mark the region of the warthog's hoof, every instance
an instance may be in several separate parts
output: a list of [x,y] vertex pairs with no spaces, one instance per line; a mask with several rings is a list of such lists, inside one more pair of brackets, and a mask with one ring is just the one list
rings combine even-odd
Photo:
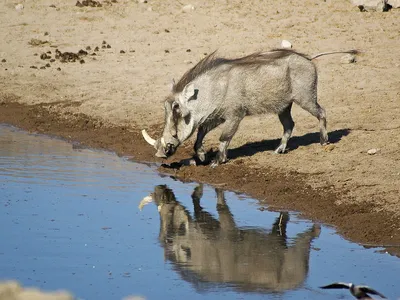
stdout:
[[191,166],[197,166],[198,165],[195,159],[193,158],[189,160],[188,164]]
[[212,160],[210,166],[212,168],[214,168],[218,166],[219,164],[220,163],[216,160]]
[[205,152],[199,152],[196,154],[199,161],[203,163],[206,161],[206,156]]
[[276,154],[281,154],[285,153],[286,149],[286,145],[284,144],[279,145],[278,148],[273,152]]

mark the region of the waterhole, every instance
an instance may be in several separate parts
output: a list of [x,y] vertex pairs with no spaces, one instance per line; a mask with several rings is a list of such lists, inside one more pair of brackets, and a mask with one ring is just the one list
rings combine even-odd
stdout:
[[399,297],[400,260],[386,253],[380,248],[366,248],[346,240],[336,234],[333,228],[303,219],[293,212],[273,212],[259,206],[258,201],[244,195],[196,183],[184,183],[156,172],[156,166],[133,162],[110,153],[80,148],[61,140],[27,133],[8,126],[0,126],[0,281],[16,280],[25,286],[33,286],[46,290],[67,289],[79,299],[122,299],[130,295],[140,296],[146,299],[324,299],[350,298],[347,290],[322,290],[318,287],[338,281],[368,284],[391,299]]

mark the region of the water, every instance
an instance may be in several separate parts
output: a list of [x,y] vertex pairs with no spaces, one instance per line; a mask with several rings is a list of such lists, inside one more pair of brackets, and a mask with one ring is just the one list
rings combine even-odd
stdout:
[[[46,290],[67,289],[81,299],[121,299],[129,295],[139,295],[149,299],[216,299],[323,299],[350,298],[347,290],[320,290],[318,286],[340,281],[369,284],[390,298],[399,297],[400,260],[382,252],[379,248],[367,249],[343,239],[331,228],[300,219],[295,213],[281,213],[260,210],[256,201],[245,196],[192,183],[185,184],[157,173],[154,166],[135,163],[108,153],[84,149],[73,149],[72,145],[60,140],[25,133],[10,127],[0,125],[0,280],[15,279],[28,286],[35,286]],[[143,198],[150,202],[139,210],[138,206]]]

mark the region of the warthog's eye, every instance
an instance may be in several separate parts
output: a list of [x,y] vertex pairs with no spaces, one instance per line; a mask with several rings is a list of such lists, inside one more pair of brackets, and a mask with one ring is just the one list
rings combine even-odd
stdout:
[[174,102],[172,106],[172,112],[174,121],[177,122],[177,121],[181,116],[181,110],[178,103]]

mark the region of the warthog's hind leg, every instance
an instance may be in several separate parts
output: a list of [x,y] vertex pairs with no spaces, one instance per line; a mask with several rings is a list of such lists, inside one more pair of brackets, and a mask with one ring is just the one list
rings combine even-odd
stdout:
[[320,132],[320,141],[321,145],[325,145],[329,143],[328,140],[327,125],[325,109],[318,104],[316,99],[311,100],[313,101],[294,101],[298,104],[305,110],[307,111],[319,120]]
[[294,124],[291,114],[291,112],[292,102],[288,107],[283,110],[279,115],[279,118],[283,126],[284,131],[280,144],[276,150],[275,149],[275,153],[284,153],[286,149],[287,143],[290,138],[291,137],[294,126],[295,122]]

